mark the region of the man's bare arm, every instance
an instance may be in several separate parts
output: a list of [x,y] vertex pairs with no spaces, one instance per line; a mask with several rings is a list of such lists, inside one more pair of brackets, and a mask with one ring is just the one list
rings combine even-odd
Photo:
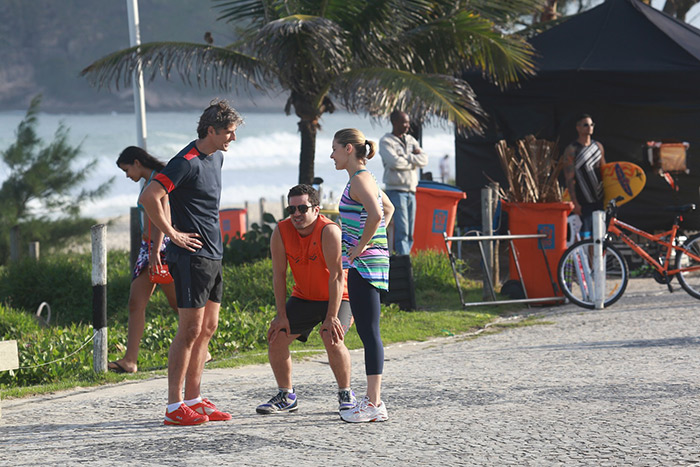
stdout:
[[198,233],[188,233],[180,232],[173,227],[165,210],[163,200],[168,194],[165,188],[159,183],[149,183],[145,188],[139,199],[140,203],[144,206],[146,213],[151,220],[162,233],[170,238],[176,245],[189,251],[195,251],[203,246]]
[[574,151],[572,147],[568,145],[562,157],[564,157],[564,163],[563,170],[567,189],[571,200],[574,205],[573,213],[578,214],[582,212],[576,196],[575,166],[574,163]]
[[286,312],[287,287],[286,289],[287,262],[286,251],[279,229],[276,227],[271,237],[270,245],[273,273],[273,288],[277,313],[276,317],[271,322],[267,337],[269,342],[273,342],[283,330],[288,336],[290,333],[290,327]]

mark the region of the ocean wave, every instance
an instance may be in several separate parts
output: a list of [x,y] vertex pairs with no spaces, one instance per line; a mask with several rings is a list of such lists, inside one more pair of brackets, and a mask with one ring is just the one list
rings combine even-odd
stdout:
[[[300,135],[297,129],[297,118],[280,113],[251,113],[244,115],[246,122],[237,133],[237,141],[233,142],[225,155],[222,178],[222,206],[234,205],[263,198],[278,200],[297,182],[300,148]],[[133,115],[126,114],[108,115],[52,115],[40,114],[38,133],[45,143],[52,141],[58,124],[62,122],[69,130],[69,144],[81,146],[81,152],[74,161],[74,168],[81,168],[88,160],[97,159],[97,164],[86,183],[76,189],[97,187],[114,176],[110,191],[104,198],[86,204],[83,210],[84,215],[100,218],[128,214],[130,207],[135,205],[140,186],[127,179],[115,163],[120,152],[127,146],[136,144],[136,129]],[[347,181],[347,172],[335,170],[330,157],[333,134],[339,129],[354,127],[363,130],[367,138],[377,142],[390,128],[386,122],[377,124],[365,117],[339,112],[321,118],[322,129],[318,133],[316,143],[315,174],[324,179],[323,187],[326,194],[338,198]],[[177,113],[148,113],[148,152],[165,162],[196,137],[196,125],[198,114],[190,112]],[[452,160],[451,167],[454,174],[454,136],[451,128],[425,127],[422,146],[429,157],[428,165],[423,171],[432,171],[435,179],[439,178],[439,162],[446,153]],[[0,112],[0,151],[9,146],[15,139],[14,130],[24,114],[15,112]],[[368,163],[368,169],[373,172],[382,186],[383,169],[381,159],[377,156]],[[0,164],[0,184],[8,176],[8,169]]]

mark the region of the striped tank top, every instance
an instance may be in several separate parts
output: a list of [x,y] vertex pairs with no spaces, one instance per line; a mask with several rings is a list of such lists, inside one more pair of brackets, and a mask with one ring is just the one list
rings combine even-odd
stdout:
[[575,167],[576,189],[576,195],[579,202],[593,203],[600,202],[603,198],[603,187],[600,170],[600,165],[602,154],[598,145],[595,140],[591,140],[591,145],[584,146],[576,140],[572,144],[575,149],[575,157],[574,161]]
[[[352,199],[349,195],[352,176],[341,197],[339,205],[339,215],[341,220],[342,234],[343,269],[355,268],[361,276],[377,289],[388,290],[389,262],[389,255],[385,223],[383,214],[379,227],[363,252],[350,264],[347,259],[347,252],[348,248],[356,246],[362,235],[367,217],[367,213],[362,204]],[[383,207],[380,193],[378,198],[380,209],[383,213]],[[365,170],[361,170],[353,174],[353,178],[358,173]]]

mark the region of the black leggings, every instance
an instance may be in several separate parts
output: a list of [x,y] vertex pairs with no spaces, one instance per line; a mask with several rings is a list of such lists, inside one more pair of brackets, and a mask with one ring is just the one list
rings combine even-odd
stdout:
[[357,331],[363,343],[365,356],[366,375],[379,375],[383,373],[384,355],[384,349],[380,334],[380,296],[379,291],[362,277],[356,269],[350,268],[348,274],[348,287],[349,299]]

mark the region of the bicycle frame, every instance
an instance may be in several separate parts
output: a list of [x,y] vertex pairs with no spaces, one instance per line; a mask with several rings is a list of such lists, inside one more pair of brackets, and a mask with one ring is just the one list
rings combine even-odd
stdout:
[[[700,265],[692,267],[677,269],[671,269],[669,268],[672,251],[681,251],[694,260],[700,262],[700,256],[694,254],[682,247],[675,244],[679,227],[680,218],[677,217],[672,228],[667,231],[654,235],[619,220],[613,215],[610,220],[607,231],[608,235],[612,235],[619,238],[648,263],[654,267],[659,274],[668,277],[674,276],[681,271],[686,272],[700,270]],[[638,244],[631,239],[625,232],[626,231],[636,234],[666,248],[665,256],[662,263],[650,255]],[[668,236],[668,240],[664,239]]]

